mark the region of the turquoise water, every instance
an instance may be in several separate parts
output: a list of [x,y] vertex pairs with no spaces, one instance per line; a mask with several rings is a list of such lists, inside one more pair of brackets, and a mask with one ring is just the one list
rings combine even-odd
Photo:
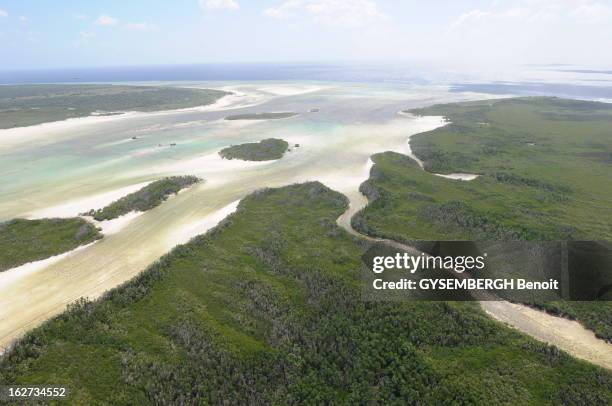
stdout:
[[[0,348],[18,335],[64,309],[65,305],[81,297],[95,297],[129,279],[176,245],[204,232],[229,213],[244,196],[262,187],[276,187],[298,182],[317,180],[347,195],[354,210],[365,202],[357,188],[368,176],[370,154],[388,150],[407,152],[407,140],[410,135],[442,126],[442,119],[434,117],[419,118],[399,115],[399,110],[443,102],[482,97],[482,95],[449,93],[444,87],[404,86],[300,82],[259,82],[255,84],[235,83],[215,83],[215,87],[232,90],[240,96],[230,96],[222,110],[190,110],[77,121],[30,128],[0,131],[0,218],[73,216],[109,203],[145,182],[176,174],[201,176],[206,181],[175,196],[154,209],[132,218],[116,231],[98,242],[43,268],[24,272],[6,271],[0,277]],[[270,137],[282,138],[299,146],[278,161],[255,163],[221,160],[216,151],[231,144],[255,141]],[[245,122],[222,120],[231,113],[293,111],[300,114],[289,119]],[[199,83],[194,85],[205,87],[211,84]]]
[[[422,104],[426,101],[442,100],[449,95],[444,90],[396,86],[301,82],[294,86],[296,92],[321,88],[315,92],[282,96],[269,93],[277,87],[282,93],[291,93],[285,84],[274,82],[261,82],[254,86],[232,83],[219,84],[215,81],[213,85],[252,95],[254,106],[220,111],[184,111],[160,114],[145,114],[129,118],[119,118],[93,124],[86,124],[87,120],[68,123],[59,129],[46,130],[44,126],[31,130],[40,134],[29,142],[13,147],[3,147],[1,143],[6,132],[0,131],[0,176],[3,180],[0,184],[0,220],[20,216],[27,216],[38,210],[70,200],[157,178],[169,171],[163,168],[195,157],[214,153],[227,145],[258,140],[269,137],[308,137],[317,143],[330,142],[329,136],[341,127],[359,124],[382,124],[397,117],[398,110]],[[291,119],[252,122],[231,122],[222,119],[231,114],[266,111],[294,111],[301,114]],[[205,177],[209,168],[188,168]],[[318,113],[309,113],[312,108],[321,109]],[[205,87],[211,84],[199,83],[194,85]]]

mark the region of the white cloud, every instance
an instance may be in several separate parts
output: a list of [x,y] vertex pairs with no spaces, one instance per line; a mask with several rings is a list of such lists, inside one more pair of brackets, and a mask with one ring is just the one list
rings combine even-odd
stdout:
[[565,20],[575,23],[607,22],[612,23],[612,6],[593,0],[522,0],[513,2],[511,7],[501,7],[499,2],[495,2],[489,9],[475,9],[464,13],[459,16],[451,23],[450,28],[455,29],[481,23],[502,23],[516,21],[524,23],[542,23]]
[[584,3],[572,10],[572,15],[578,19],[586,22],[590,22],[597,23],[606,21],[610,24],[612,24],[612,6],[606,5],[599,3]]
[[303,0],[288,0],[277,6],[279,7],[265,9],[263,12],[264,15],[268,17],[280,19],[294,16],[294,14],[299,8],[303,6]]
[[20,16],[19,19],[20,20],[18,21],[25,22],[29,21],[27,17],[25,16]]
[[238,3],[234,0],[199,0],[199,4],[202,9],[210,9],[214,10],[219,9],[236,10],[240,8]]
[[455,60],[466,65],[507,67],[512,65],[533,64],[565,63],[579,65],[610,65],[610,53],[602,50],[608,49],[612,35],[612,3],[606,0],[496,0],[489,5],[466,10],[447,22],[446,29],[441,31],[439,37],[428,40],[433,43],[425,51],[440,49],[445,53],[438,58],[448,60]]
[[373,0],[286,0],[278,6],[266,9],[263,14],[268,17],[280,19],[293,17],[308,16],[312,18],[317,22],[335,26],[361,26],[376,22],[387,20],[389,17],[379,10],[377,3]]
[[117,24],[118,20],[108,15],[104,14],[100,15],[95,21],[96,26],[97,25],[104,26],[113,26]]
[[0,17],[6,17],[8,16],[8,12],[2,9],[0,9]]
[[477,9],[461,14],[451,25],[451,29],[457,28],[467,23],[477,21],[482,19],[490,15],[492,13],[488,12]]
[[130,22],[126,24],[125,23],[125,27],[130,30],[139,31],[153,31],[157,30],[157,26],[153,24],[146,22]]

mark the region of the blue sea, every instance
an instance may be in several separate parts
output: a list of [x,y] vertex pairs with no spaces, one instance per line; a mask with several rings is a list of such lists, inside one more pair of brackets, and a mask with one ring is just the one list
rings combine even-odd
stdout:
[[265,80],[294,81],[299,80],[361,82],[382,82],[389,81],[409,83],[428,83],[411,67],[394,68],[386,66],[358,65],[302,64],[285,64],[243,63],[237,64],[165,65],[95,68],[79,68],[40,70],[0,71],[0,83],[69,83],[92,82],[130,82],[153,81],[260,81]]
[[524,66],[528,74],[518,75],[509,80],[492,80],[490,76],[486,78],[479,78],[477,74],[450,72],[433,69],[416,68],[406,65],[313,64],[235,63],[229,64],[167,65],[93,68],[77,68],[7,71],[0,71],[0,84],[75,83],[93,83],[199,81],[313,81],[379,83],[391,83],[415,85],[446,85],[454,92],[472,92],[501,95],[538,96],[549,96],[612,101],[612,70],[576,69],[562,65]]

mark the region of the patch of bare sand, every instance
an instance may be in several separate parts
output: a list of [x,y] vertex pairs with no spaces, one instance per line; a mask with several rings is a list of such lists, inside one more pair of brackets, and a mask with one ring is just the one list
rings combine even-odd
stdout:
[[612,345],[596,337],[594,333],[575,321],[551,315],[545,312],[531,308],[527,306],[503,301],[481,301],[480,304],[486,313],[497,320],[540,341],[554,345],[573,356],[608,369],[612,369]]

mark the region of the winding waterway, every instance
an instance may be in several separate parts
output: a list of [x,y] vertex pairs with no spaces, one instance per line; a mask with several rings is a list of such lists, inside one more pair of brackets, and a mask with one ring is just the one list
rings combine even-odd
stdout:
[[[492,318],[509,326],[540,341],[551,344],[576,357],[608,369],[612,369],[612,344],[596,337],[593,331],[589,330],[578,322],[561,317],[555,316],[528,306],[503,300],[491,293],[483,292],[473,298],[479,301],[481,308]],[[353,235],[368,241],[383,243],[418,256],[423,253],[408,245],[392,240],[373,237],[359,232],[352,227],[351,218],[368,204],[367,198],[359,193],[354,191],[346,194],[350,199],[350,206],[337,220],[337,224]],[[443,175],[432,173],[432,175],[445,177],[454,181],[468,181],[478,178],[476,174],[467,174]],[[410,137],[408,137],[408,155],[415,159],[421,168],[425,170],[422,161],[415,157],[409,146]],[[370,159],[367,164],[368,174],[361,180],[366,181],[373,163]]]

